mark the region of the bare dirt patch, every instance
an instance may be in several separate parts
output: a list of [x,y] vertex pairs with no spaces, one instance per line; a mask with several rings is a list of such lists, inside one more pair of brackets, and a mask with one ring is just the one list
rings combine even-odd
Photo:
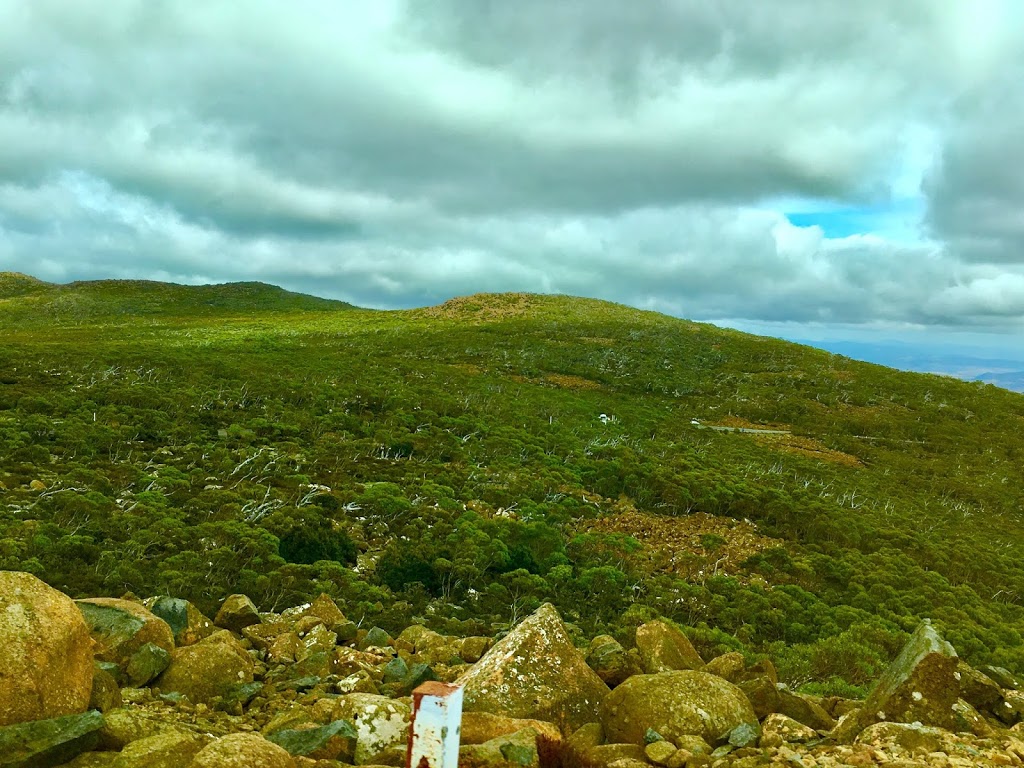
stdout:
[[742,577],[740,564],[751,556],[765,550],[785,546],[783,541],[759,534],[755,523],[700,513],[672,517],[649,514],[633,510],[620,512],[595,519],[580,521],[577,530],[581,533],[616,533],[631,536],[644,546],[635,556],[647,570],[671,573],[693,581],[702,581],[714,575],[729,575]]

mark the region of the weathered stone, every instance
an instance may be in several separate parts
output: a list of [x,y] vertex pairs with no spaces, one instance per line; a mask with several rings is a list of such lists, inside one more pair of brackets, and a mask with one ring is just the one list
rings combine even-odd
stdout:
[[117,681],[109,672],[97,665],[94,669],[92,688],[88,705],[88,709],[95,709],[105,713],[111,710],[121,707],[122,703],[121,691]]
[[782,688],[779,692],[779,702],[776,711],[789,717],[815,730],[831,730],[836,726],[836,722],[814,697],[793,692]]
[[382,648],[389,647],[392,641],[390,635],[385,631],[378,627],[374,627],[369,630],[367,634],[358,644],[358,649],[363,650],[373,647]]
[[300,662],[315,654],[332,652],[337,643],[337,635],[321,624],[311,630],[302,637],[301,645],[296,656],[296,661]]
[[235,733],[218,739],[205,747],[196,755],[188,768],[295,768],[295,761],[289,753],[281,747],[268,741],[260,736],[250,733]]
[[975,669],[961,660],[956,667],[960,678],[960,694],[963,699],[977,709],[995,714],[1002,700],[1002,690],[998,684],[988,676]]
[[668,741],[662,740],[658,740],[648,744],[644,747],[644,752],[648,760],[657,765],[666,766],[670,758],[676,753],[677,749],[675,745]]
[[166,622],[153,614],[141,604],[128,600],[109,598],[92,598],[75,602],[89,626],[93,639],[97,642],[95,657],[100,660],[115,663],[124,671],[132,656],[149,642],[170,653],[175,647],[172,631]]
[[763,658],[746,668],[742,673],[740,677],[741,681],[749,681],[762,678],[766,678],[770,680],[773,685],[777,685],[779,681],[777,671],[775,666],[771,660],[767,658]]
[[1017,690],[1020,686],[1018,681],[1014,675],[1008,670],[1002,667],[989,665],[984,665],[978,668],[984,674],[994,681],[998,685],[1004,689]]
[[734,747],[739,749],[754,746],[759,740],[761,733],[759,725],[755,722],[753,723],[742,723],[729,731],[727,738],[729,744]]
[[908,751],[936,752],[940,749],[944,733],[942,729],[922,725],[918,723],[913,724],[892,722],[881,722],[867,727],[857,736],[856,743],[883,748],[897,746]]
[[229,632],[219,632],[193,645],[176,650],[172,655],[170,666],[156,681],[155,685],[164,691],[173,691],[183,694],[194,704],[200,703],[211,704],[213,700],[228,693],[238,684],[252,682],[254,666],[251,658]]
[[268,661],[277,664],[294,663],[300,655],[303,649],[301,638],[294,632],[286,632],[275,637],[269,644],[266,651]]
[[540,756],[537,749],[537,732],[530,728],[526,728],[513,734],[500,736],[481,744],[460,747],[458,763],[459,768],[540,768]]
[[366,671],[361,670],[342,678],[335,683],[334,689],[338,694],[359,693],[365,693],[378,694],[379,690],[370,673]]
[[[591,749],[604,743],[603,727],[597,722],[584,725],[571,734],[563,741],[562,760],[565,768],[589,768],[586,759],[586,753]],[[464,713],[464,718],[471,713]]]
[[125,668],[125,675],[128,685],[132,687],[141,687],[148,684],[163,672],[170,664],[171,654],[164,649],[152,643],[148,643],[143,646],[130,657]]
[[156,616],[164,620],[171,629],[176,647],[191,645],[214,633],[217,627],[189,601],[167,596],[162,596],[146,600],[142,603]]
[[714,675],[715,675],[735,684],[742,680],[745,669],[745,661],[743,655],[738,652],[730,652],[715,658],[708,662],[701,670]]
[[329,713],[332,720],[345,720],[354,725],[357,734],[353,758],[354,764],[365,764],[373,757],[384,750],[395,745],[404,744],[408,738],[411,709],[404,702],[373,694],[355,693],[338,697]]
[[308,757],[312,759],[334,760],[339,759],[350,760],[354,755],[357,733],[350,722],[338,720],[318,727],[279,730],[266,735],[267,739],[280,746],[294,756]]
[[465,712],[462,717],[460,738],[462,744],[481,744],[496,738],[509,735],[530,728],[537,732],[538,743],[547,745],[538,747],[538,751],[542,753],[546,751],[556,754],[561,751],[562,737],[561,731],[553,723],[531,719],[518,719],[482,712]]
[[585,724],[597,720],[600,703],[608,694],[608,688],[590,668],[582,655],[572,643],[558,613],[552,605],[546,604],[517,626],[491,649],[458,680],[464,687],[464,711],[485,711],[517,718],[531,718],[553,722],[564,731],[572,731]]
[[622,760],[638,761],[646,765],[646,756],[643,747],[638,744],[626,743],[612,743],[594,746],[584,752],[580,765],[584,768],[606,768]]
[[104,721],[103,715],[95,710],[86,713],[67,715],[56,718],[31,721],[0,727],[0,765],[16,768],[48,768],[61,765],[71,760],[81,753],[95,748],[99,741],[99,733]]
[[681,736],[696,735],[711,743],[723,741],[738,726],[746,724],[758,729],[757,719],[748,701],[739,688],[718,677],[697,671],[675,671],[631,677],[609,694],[601,709],[601,719],[607,740],[640,744],[647,729],[652,728],[668,740],[678,745]]
[[409,668],[405,661],[400,658],[395,658],[386,664],[383,670],[383,683],[397,683],[402,681],[409,672]]
[[705,664],[687,637],[678,629],[662,621],[652,621],[637,628],[635,636],[637,648],[644,671],[649,674],[654,674],[667,671],[700,669]]
[[713,750],[710,744],[698,735],[684,735],[674,740],[678,748],[686,750],[695,755],[710,755]]
[[235,594],[226,598],[222,604],[214,620],[216,626],[236,632],[241,633],[244,628],[261,623],[261,618],[255,605],[247,595]]
[[778,712],[781,699],[779,691],[775,683],[769,677],[765,676],[739,682],[738,686],[748,698],[758,718],[762,719],[771,713]]
[[1008,725],[1013,725],[1024,719],[1024,693],[1014,690],[1008,689],[1003,691],[1000,704],[995,709],[995,714],[1001,721]]
[[491,638],[479,636],[464,637],[459,645],[459,657],[464,661],[471,664],[477,662],[486,652],[491,646],[493,642]]
[[338,607],[334,600],[327,595],[322,593],[306,608],[302,612],[302,616],[307,617],[313,616],[319,618],[323,623],[326,629],[334,631],[336,626],[347,621],[346,617]]
[[261,650],[266,651],[274,640],[280,635],[291,631],[290,625],[280,621],[250,625],[241,629],[241,635],[252,644],[254,648]]
[[761,723],[762,735],[759,743],[762,748],[774,748],[790,743],[805,743],[818,737],[817,731],[785,715],[778,713],[772,713]]
[[958,733],[970,733],[981,738],[994,738],[995,730],[978,712],[974,707],[961,698],[953,706],[954,726],[953,730]]
[[867,699],[863,708],[843,718],[833,732],[833,738],[842,743],[850,743],[861,730],[879,721],[919,723],[948,729],[954,726],[953,706],[959,698],[959,684],[956,673],[958,659],[952,646],[942,639],[928,621],[920,625],[893,663],[887,668]]
[[602,680],[607,685],[612,688],[622,683],[630,676],[643,673],[643,669],[637,651],[627,652],[622,645],[609,635],[599,635],[592,640],[586,655],[586,662]]
[[114,768],[188,768],[197,753],[205,746],[205,742],[194,735],[172,730],[168,730],[149,737],[133,741],[125,746],[114,763]]
[[0,725],[8,725],[26,721],[47,719],[84,712],[89,704],[93,677],[93,645],[87,624],[71,599],[28,573],[0,571]]
[[165,720],[157,713],[134,707],[126,707],[105,712],[103,727],[100,732],[100,748],[111,750],[121,750],[129,743],[156,735],[166,730],[180,730],[169,726]]
[[240,714],[247,705],[263,690],[264,686],[262,682],[255,681],[253,682],[241,683],[233,686],[224,693],[216,705],[216,709],[233,714]]
[[607,764],[607,768],[648,768],[649,764],[646,760],[642,760],[629,757],[625,757],[613,761]]

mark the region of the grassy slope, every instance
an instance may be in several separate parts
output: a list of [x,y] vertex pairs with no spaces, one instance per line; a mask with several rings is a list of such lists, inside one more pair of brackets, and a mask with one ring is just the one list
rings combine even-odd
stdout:
[[[402,536],[418,537],[460,576],[431,589],[451,603],[454,618],[502,618],[464,587],[502,592],[506,603],[576,594],[565,609],[591,631],[619,628],[642,609],[714,628],[705,641],[773,652],[798,682],[836,672],[815,663],[814,648],[887,629],[906,630],[921,616],[933,616],[966,656],[1022,667],[1024,577],[1016,559],[1024,536],[1024,496],[1019,483],[1024,397],[985,385],[884,369],[804,347],[591,300],[527,295],[476,296],[410,312],[371,312],[252,284],[196,288],[111,282],[50,286],[5,276],[0,282],[0,398],[0,468],[4,568],[28,564],[71,592],[172,591],[211,604],[227,590],[246,589],[293,602],[312,589],[334,588],[384,624],[390,594],[371,577],[302,576],[265,554],[216,570],[213,557],[183,558],[179,550],[201,546],[187,532],[201,523],[213,526],[200,543],[224,534],[228,551],[265,529],[280,538],[319,486],[334,526],[347,531],[370,557],[394,550]],[[596,520],[691,519],[694,512],[756,523],[760,534],[785,542],[732,567],[728,578],[707,575],[727,541],[682,554],[629,546],[608,558],[609,541],[577,536]],[[457,563],[470,527],[502,526],[501,509],[557,530],[559,557],[529,561],[540,582],[515,581],[507,564]],[[792,438],[719,433],[695,427],[691,421],[781,426]],[[680,581],[679,558],[695,563]],[[785,657],[791,647],[811,649],[797,659]],[[34,478],[49,486],[43,493],[28,488]],[[270,501],[266,518],[252,514]]]

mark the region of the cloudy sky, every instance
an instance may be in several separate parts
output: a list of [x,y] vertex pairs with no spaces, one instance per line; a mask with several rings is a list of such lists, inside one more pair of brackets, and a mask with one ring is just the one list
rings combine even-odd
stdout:
[[769,3],[746,0],[233,0],[0,0],[0,266],[58,282],[116,276],[193,283],[251,279],[376,307],[417,307],[471,292],[516,290],[571,293],[794,337],[915,337],[1017,348],[1024,331],[1024,3],[1014,0],[781,0]]

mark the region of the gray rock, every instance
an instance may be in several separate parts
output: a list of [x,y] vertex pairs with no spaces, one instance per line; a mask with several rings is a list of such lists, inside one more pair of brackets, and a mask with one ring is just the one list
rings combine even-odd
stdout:
[[125,675],[128,685],[132,687],[141,687],[147,685],[164,671],[170,665],[171,655],[167,650],[152,643],[148,643],[143,646],[130,657],[125,668]]
[[49,768],[60,765],[74,759],[77,755],[95,748],[99,741],[99,733],[104,723],[104,716],[96,710],[85,713],[70,715],[52,719],[32,721],[0,727],[0,766],[7,768]]
[[284,748],[290,755],[321,759],[333,760],[342,757],[347,761],[352,759],[358,734],[352,724],[344,720],[338,720],[325,725],[313,728],[280,730],[267,735],[266,739]]
[[261,618],[255,605],[247,595],[236,594],[228,597],[224,600],[214,620],[216,626],[238,633],[247,627],[261,623]]

